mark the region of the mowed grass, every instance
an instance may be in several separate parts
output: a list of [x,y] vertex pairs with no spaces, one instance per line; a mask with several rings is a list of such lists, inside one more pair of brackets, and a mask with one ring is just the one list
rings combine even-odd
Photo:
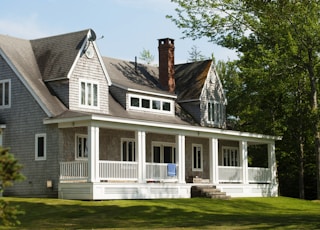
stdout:
[[[284,197],[272,198],[234,198],[230,200],[218,200],[203,198],[181,199],[147,200],[121,200],[99,201],[79,201],[39,198],[15,198],[5,197],[4,199],[10,202],[11,205],[17,205],[26,213],[18,217],[22,224],[14,228],[19,229],[122,229],[229,229],[320,229],[320,201],[308,201]],[[0,229],[6,229],[6,227],[0,226]]]

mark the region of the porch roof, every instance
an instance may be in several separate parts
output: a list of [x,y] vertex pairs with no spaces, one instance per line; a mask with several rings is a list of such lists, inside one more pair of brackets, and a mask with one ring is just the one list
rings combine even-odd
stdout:
[[257,143],[259,142],[264,143],[282,139],[282,137],[252,133],[221,129],[200,126],[195,122],[193,122],[191,117],[185,117],[181,114],[174,116],[151,114],[141,113],[143,112],[126,111],[110,94],[110,114],[107,115],[103,114],[95,114],[82,112],[70,111],[70,110],[54,118],[47,118],[44,120],[44,124],[59,124],[59,127],[63,128],[85,126],[93,123],[97,124],[101,127],[108,127],[116,129],[135,130],[141,128],[148,132],[154,132],[166,134],[180,134],[199,137],[213,137],[234,140],[245,140]]

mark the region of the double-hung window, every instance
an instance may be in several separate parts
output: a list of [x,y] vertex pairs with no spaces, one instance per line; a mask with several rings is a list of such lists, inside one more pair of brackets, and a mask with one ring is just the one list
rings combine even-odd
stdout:
[[9,79],[5,80],[0,80],[0,108],[9,108],[11,104],[11,80]]
[[89,81],[82,80],[81,82],[80,80],[80,102],[81,106],[98,107],[99,103],[98,98],[98,83]]
[[135,149],[135,143],[134,139],[122,139],[122,161],[134,161],[136,160]]
[[40,134],[36,134],[35,137],[35,159],[38,160],[46,160],[46,134],[42,134],[44,133]]
[[79,160],[83,159],[87,159],[88,157],[88,150],[87,135],[77,134],[76,137],[76,142],[75,140],[76,146],[76,159],[80,159]]
[[238,148],[236,147],[231,147],[223,146],[222,149],[222,154],[223,154],[222,158],[223,162],[223,166],[240,166],[239,153]]
[[192,170],[195,171],[202,171],[203,169],[203,160],[202,145],[198,144],[193,144],[192,147]]

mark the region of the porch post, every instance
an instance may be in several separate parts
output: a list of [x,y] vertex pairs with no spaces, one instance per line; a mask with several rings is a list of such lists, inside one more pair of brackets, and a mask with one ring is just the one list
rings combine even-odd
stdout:
[[145,131],[136,131],[135,133],[136,145],[136,149],[138,164],[138,182],[141,183],[145,183],[146,179],[146,135]]
[[242,183],[244,184],[248,184],[248,156],[247,145],[247,141],[241,141],[240,140],[239,145],[241,160],[240,162],[242,167]]
[[219,177],[218,158],[218,139],[214,138],[210,138],[209,141],[209,158],[210,176],[210,183],[217,184],[219,183]]
[[276,160],[275,149],[275,144],[274,142],[268,144],[268,168],[270,169],[271,177],[271,189],[272,189],[271,194],[272,196],[276,196],[278,195],[278,191],[277,174]]
[[177,152],[178,158],[177,156],[178,168],[178,182],[181,183],[186,183],[185,178],[185,137],[186,136],[178,134],[180,135],[176,135],[176,142]]
[[88,138],[87,142],[88,148],[88,181],[91,182],[98,182],[99,180],[99,127],[91,126],[92,125],[88,126]]

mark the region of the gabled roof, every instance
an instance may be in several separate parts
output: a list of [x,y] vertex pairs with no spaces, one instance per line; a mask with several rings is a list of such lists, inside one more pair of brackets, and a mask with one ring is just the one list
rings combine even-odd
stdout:
[[43,79],[45,81],[67,78],[69,72],[78,54],[81,49],[88,34],[90,30],[86,30],[60,35],[44,38],[33,40],[31,40],[31,43],[38,66]]
[[207,60],[205,61],[201,61],[190,63],[175,65],[175,74],[176,92],[178,96],[178,101],[191,100],[199,100],[200,96],[211,66],[212,60]]
[[133,90],[145,91],[146,92],[160,94],[164,95],[173,96],[174,94],[167,92],[169,91],[162,90],[159,84],[158,78],[159,72],[158,67],[153,66],[149,65],[144,65],[140,63],[131,62],[107,57],[103,57],[103,61],[106,66],[107,71],[111,79],[113,85],[127,89],[128,91]]
[[46,114],[50,117],[55,116],[62,113],[66,108],[56,97],[51,94],[46,86],[42,80],[42,77],[37,64],[30,41],[16,38],[9,36],[0,35],[0,54],[5,60],[31,94],[39,104]]

